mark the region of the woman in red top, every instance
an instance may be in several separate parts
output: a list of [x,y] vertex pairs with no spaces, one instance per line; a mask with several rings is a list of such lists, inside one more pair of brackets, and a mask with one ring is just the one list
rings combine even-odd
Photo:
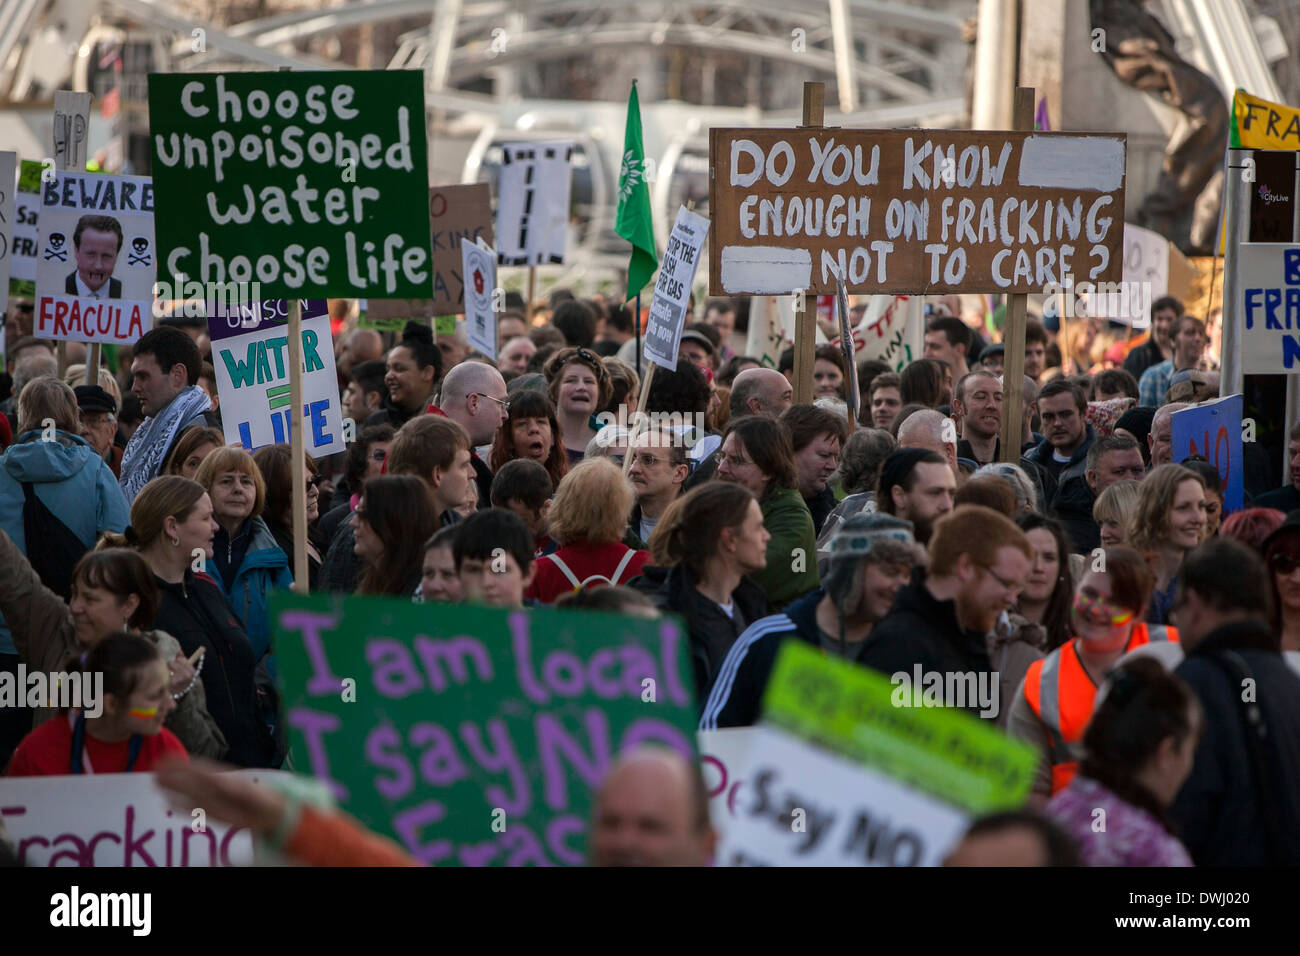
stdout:
[[[166,753],[188,760],[185,748],[163,724],[175,705],[170,689],[171,675],[155,644],[138,635],[123,633],[104,638],[65,670],[80,670],[86,708],[73,708],[33,730],[20,743],[11,760],[7,774],[12,777],[88,773],[152,772]],[[92,676],[103,676],[102,691],[92,683]]]
[[625,583],[638,575],[650,556],[646,550],[634,550],[622,543],[635,499],[633,488],[616,464],[604,457],[580,462],[562,479],[548,514],[548,534],[561,545],[555,553],[537,559],[535,578],[524,596],[544,604],[551,604],[559,595],[586,586]]

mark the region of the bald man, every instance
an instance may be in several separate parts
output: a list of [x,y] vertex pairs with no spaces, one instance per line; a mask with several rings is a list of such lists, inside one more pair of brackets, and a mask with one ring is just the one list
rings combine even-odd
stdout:
[[474,449],[492,443],[498,430],[507,422],[508,399],[505,381],[497,369],[481,362],[463,362],[450,369],[442,380],[439,407],[447,416],[460,423],[471,436],[471,453],[480,494],[479,502],[489,502],[493,474]]
[[593,818],[589,839],[589,864],[593,866],[709,866],[716,846],[716,834],[710,823],[707,793],[698,765],[675,752],[661,747],[642,747],[616,759],[595,797]]
[[760,415],[771,418],[777,418],[793,404],[793,391],[789,380],[777,370],[766,368],[751,368],[740,372],[733,381],[729,402],[730,416],[732,420],[749,415]]
[[337,366],[344,375],[349,375],[352,367],[363,362],[383,359],[385,355],[383,341],[379,333],[373,329],[355,329],[350,333],[338,357]]
[[936,452],[944,457],[956,477],[960,478],[961,473],[957,463],[956,447],[957,443],[955,423],[937,410],[925,408],[912,413],[903,423],[898,432],[898,448],[922,448]]

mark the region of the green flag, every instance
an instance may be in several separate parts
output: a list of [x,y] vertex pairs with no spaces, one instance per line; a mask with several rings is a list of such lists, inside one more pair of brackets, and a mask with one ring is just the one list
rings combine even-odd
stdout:
[[631,243],[633,247],[628,269],[627,301],[634,298],[650,280],[658,266],[658,261],[652,224],[650,196],[645,174],[645,164],[638,96],[635,83],[629,95],[624,148],[619,182],[616,233]]

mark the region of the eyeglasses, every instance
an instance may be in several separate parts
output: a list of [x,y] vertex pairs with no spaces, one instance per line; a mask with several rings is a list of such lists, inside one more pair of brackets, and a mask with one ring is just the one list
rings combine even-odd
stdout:
[[471,394],[484,398],[485,398],[502,406],[503,410],[508,412],[511,404],[509,400],[501,400],[482,392],[475,392]]
[[1274,572],[1284,576],[1289,575],[1295,571],[1300,565],[1300,557],[1291,554],[1283,553],[1278,553],[1271,556],[1269,563],[1270,569]]
[[718,455],[717,463],[720,468],[723,464],[728,464],[733,468],[738,468],[748,466],[754,463],[739,457],[722,452]]
[[669,457],[659,457],[645,452],[633,455],[633,464],[640,463],[643,467],[650,468],[662,462],[667,462],[671,465],[675,465],[684,464],[684,461],[675,461]]
[[1121,626],[1128,623],[1135,617],[1135,612],[1109,601],[1104,600],[1098,595],[1092,595],[1080,592],[1076,594],[1074,601],[1074,609],[1081,613],[1087,613],[1096,610],[1108,618],[1112,626]]
[[1019,592],[1022,588],[1021,584],[1013,581],[1009,581],[996,572],[991,566],[983,565],[981,567],[1001,585],[1005,590],[1010,591]]

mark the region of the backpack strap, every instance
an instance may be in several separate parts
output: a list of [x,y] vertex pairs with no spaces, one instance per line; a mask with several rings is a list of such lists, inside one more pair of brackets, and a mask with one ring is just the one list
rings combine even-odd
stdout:
[[553,562],[576,589],[580,588],[583,585],[572,571],[558,555],[558,553],[553,553],[546,557]]
[[636,554],[634,550],[629,548],[617,566],[609,581],[610,585],[617,585],[620,578]]

